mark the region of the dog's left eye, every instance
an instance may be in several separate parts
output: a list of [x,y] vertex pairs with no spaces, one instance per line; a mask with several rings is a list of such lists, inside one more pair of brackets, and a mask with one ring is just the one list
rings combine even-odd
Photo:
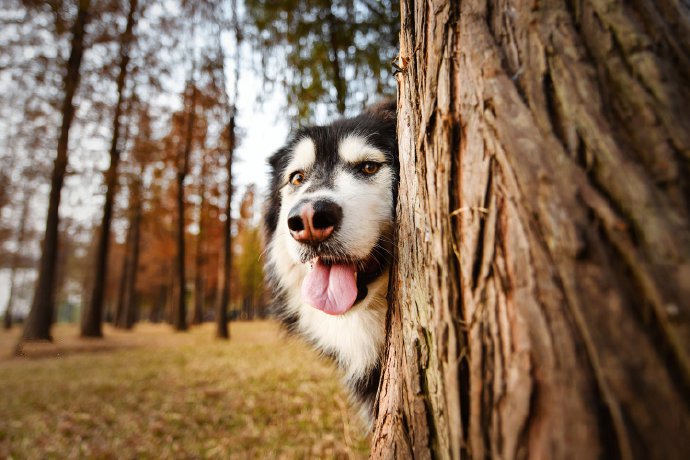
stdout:
[[372,175],[379,171],[381,164],[376,162],[367,161],[362,163],[358,166],[359,171],[366,175]]
[[292,185],[297,186],[301,185],[304,181],[305,180],[305,176],[303,171],[297,171],[293,173],[290,176],[289,180]]

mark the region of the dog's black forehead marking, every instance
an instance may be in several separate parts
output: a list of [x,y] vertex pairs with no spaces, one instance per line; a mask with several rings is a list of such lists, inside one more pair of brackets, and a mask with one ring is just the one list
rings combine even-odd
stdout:
[[322,126],[316,126],[307,129],[306,137],[308,137],[313,141],[315,149],[315,160],[308,179],[310,184],[310,188],[332,187],[335,177],[335,173],[339,160],[338,150],[339,140],[338,134],[335,130]]
[[380,150],[386,154],[387,162],[392,163],[394,159],[395,139],[394,127],[383,125],[377,120],[365,116],[361,116],[351,119],[339,120],[327,126],[316,126],[303,128],[295,138],[301,140],[307,137],[313,141],[315,149],[315,161],[310,174],[308,192],[320,188],[332,186],[341,160],[339,156],[339,146],[342,140],[352,135],[365,138],[367,143]]
[[285,171],[294,155],[294,147],[305,138],[310,138],[314,142],[316,159],[309,183],[309,189],[332,185],[339,161],[338,146],[341,140],[350,135],[356,135],[366,138],[368,143],[386,154],[386,162],[392,165],[394,174],[393,197],[397,197],[398,169],[395,111],[395,102],[390,102],[372,110],[367,110],[353,118],[338,120],[329,125],[303,128],[294,133],[286,145],[273,154],[269,160],[271,169],[269,198],[266,203],[264,224],[267,232],[270,236],[276,229],[281,203],[280,189],[286,185],[285,174],[293,171]]

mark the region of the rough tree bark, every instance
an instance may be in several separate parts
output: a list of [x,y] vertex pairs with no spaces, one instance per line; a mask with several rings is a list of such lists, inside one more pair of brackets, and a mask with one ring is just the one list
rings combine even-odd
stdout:
[[[50,331],[54,315],[56,266],[58,249],[59,209],[62,188],[68,161],[69,134],[75,111],[73,100],[79,84],[81,63],[84,51],[84,41],[85,31],[89,18],[90,0],[80,0],[75,21],[72,27],[71,50],[66,66],[64,81],[64,97],[61,108],[62,122],[57,148],[57,153],[52,174],[47,217],[37,281],[33,301],[22,336],[22,340],[52,340]],[[21,340],[16,349],[17,354],[21,351]]]
[[121,152],[119,146],[121,141],[120,130],[125,97],[125,89],[130,57],[130,47],[134,37],[134,30],[138,0],[130,0],[125,29],[121,37],[120,42],[118,75],[116,81],[117,92],[118,96],[114,112],[112,136],[109,154],[110,158],[110,164],[105,176],[106,188],[106,193],[95,264],[95,274],[90,301],[82,316],[81,337],[102,337],[102,327],[106,279],[108,266],[112,215],[115,195],[117,186],[118,170]]
[[690,449],[690,173],[690,13],[687,4],[670,0],[650,1],[418,1],[402,1],[398,136],[402,161],[398,213],[398,264],[393,273],[388,346],[372,452],[373,458],[683,458]]

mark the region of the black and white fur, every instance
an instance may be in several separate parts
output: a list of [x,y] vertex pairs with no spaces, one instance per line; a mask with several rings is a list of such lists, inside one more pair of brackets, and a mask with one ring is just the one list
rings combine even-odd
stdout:
[[[306,127],[297,131],[286,144],[270,158],[271,180],[264,221],[267,245],[266,270],[274,295],[274,309],[278,317],[291,331],[300,335],[321,352],[335,360],[344,373],[344,379],[367,422],[371,425],[373,406],[379,380],[382,350],[385,339],[389,264],[391,259],[394,210],[399,171],[396,136],[395,103],[381,103],[353,118],[341,119],[325,126]],[[359,266],[376,266],[375,272],[361,279],[366,283],[365,296],[343,315],[332,316],[303,303],[301,296],[301,284],[309,269],[309,261],[316,256],[337,261],[355,262]],[[291,237],[287,224],[289,210],[302,199],[323,199],[335,202],[342,208],[342,222],[328,239],[316,248],[300,243]],[[364,177],[357,168],[366,161],[376,162],[381,167],[374,175]],[[305,171],[305,181],[297,187],[290,183],[290,176],[296,171]]]

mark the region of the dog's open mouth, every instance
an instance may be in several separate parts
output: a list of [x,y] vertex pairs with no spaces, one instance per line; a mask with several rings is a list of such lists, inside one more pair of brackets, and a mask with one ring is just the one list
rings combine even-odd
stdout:
[[317,257],[311,260],[311,270],[305,278],[302,285],[302,296],[304,301],[315,308],[332,315],[342,315],[368,295],[368,284],[377,279],[383,272],[385,267],[374,257],[370,257],[365,261],[356,263],[340,261],[323,257]]

